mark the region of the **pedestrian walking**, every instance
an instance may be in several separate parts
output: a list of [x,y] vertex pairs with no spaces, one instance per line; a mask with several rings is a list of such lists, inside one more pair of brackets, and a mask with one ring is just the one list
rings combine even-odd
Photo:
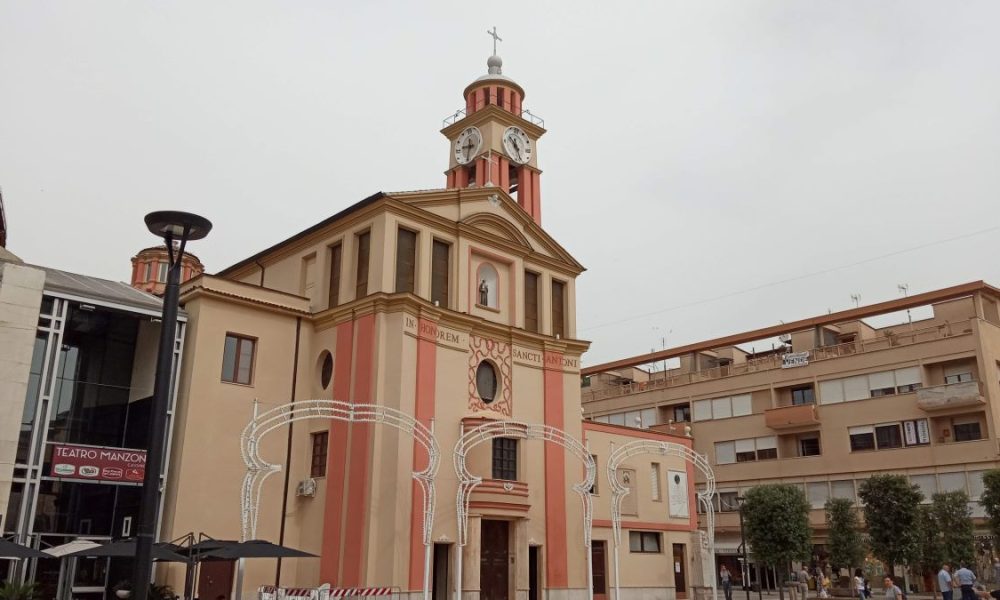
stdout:
[[803,565],[800,570],[798,574],[798,579],[801,596],[802,600],[806,600],[808,597],[808,583],[810,576],[805,566]]
[[732,577],[726,566],[722,564],[719,575],[720,581],[724,594],[725,600],[733,600],[732,593]]
[[866,600],[867,596],[866,591],[866,585],[862,570],[859,568],[855,570],[854,585],[856,591],[856,595],[859,600]]
[[958,583],[961,588],[961,600],[976,600],[976,595],[973,587],[977,579],[975,574],[963,563],[960,568],[954,574],[954,580]]
[[950,569],[950,565],[943,564],[937,575],[939,591],[940,591],[944,600],[953,600],[953,595],[954,581]]
[[885,600],[904,600],[904,596],[899,587],[895,585],[893,579],[887,576],[884,579],[884,596]]

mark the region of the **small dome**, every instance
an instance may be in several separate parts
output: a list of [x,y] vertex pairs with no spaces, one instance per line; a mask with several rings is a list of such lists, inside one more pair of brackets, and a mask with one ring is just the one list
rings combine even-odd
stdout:
[[493,55],[487,59],[488,73],[491,74],[502,74],[502,59],[497,55]]

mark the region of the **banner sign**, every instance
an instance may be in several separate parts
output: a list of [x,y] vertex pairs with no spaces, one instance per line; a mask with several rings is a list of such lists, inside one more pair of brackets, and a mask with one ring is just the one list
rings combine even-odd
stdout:
[[107,482],[141,483],[144,478],[146,451],[121,448],[100,447],[63,444],[52,444],[51,470],[50,475],[54,477],[80,479]]
[[787,353],[782,355],[782,361],[781,368],[791,368],[804,366],[808,365],[809,352],[798,352],[796,353]]

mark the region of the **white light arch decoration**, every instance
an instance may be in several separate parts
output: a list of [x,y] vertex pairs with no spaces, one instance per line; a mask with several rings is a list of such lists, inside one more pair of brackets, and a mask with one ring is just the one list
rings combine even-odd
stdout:
[[[247,469],[242,486],[241,503],[241,540],[253,539],[256,535],[259,507],[263,484],[268,477],[281,470],[281,465],[269,463],[259,455],[260,441],[266,434],[297,421],[312,419],[322,419],[358,423],[375,423],[388,425],[408,434],[427,452],[428,460],[426,468],[411,474],[422,490],[423,500],[422,540],[425,547],[424,582],[424,600],[430,599],[430,564],[435,503],[435,481],[440,459],[440,451],[432,430],[409,415],[395,409],[380,405],[351,403],[331,400],[304,400],[283,404],[258,415],[255,401],[253,417],[241,434],[241,454]],[[238,577],[237,589],[241,592],[241,582]]]
[[538,440],[558,444],[582,462],[585,468],[585,477],[582,481],[571,486],[581,498],[584,512],[584,539],[588,568],[588,597],[593,600],[593,573],[592,556],[590,551],[593,514],[590,492],[596,477],[596,463],[583,443],[560,429],[542,424],[529,424],[517,421],[506,420],[489,422],[464,432],[456,444],[454,452],[454,463],[459,482],[456,494],[456,503],[458,532],[457,585],[458,599],[462,597],[462,548],[467,544],[469,503],[472,491],[482,482],[482,478],[471,473],[466,464],[467,453],[474,447],[497,438],[508,438]]
[[612,489],[612,514],[615,574],[615,600],[621,600],[620,588],[619,550],[621,534],[621,505],[625,496],[630,493],[630,489],[619,482],[616,476],[619,467],[628,459],[643,454],[679,457],[690,463],[702,473],[706,480],[705,490],[697,493],[698,501],[705,510],[712,586],[712,597],[717,600],[717,587],[715,569],[714,508],[712,503],[715,493],[715,482],[714,473],[706,457],[686,446],[676,443],[651,440],[633,440],[611,451],[607,465],[607,476]]

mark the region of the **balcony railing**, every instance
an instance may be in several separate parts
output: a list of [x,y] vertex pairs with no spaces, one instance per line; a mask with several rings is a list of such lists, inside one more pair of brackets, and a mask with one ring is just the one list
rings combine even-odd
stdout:
[[979,381],[966,381],[962,382],[942,385],[925,388],[918,388],[917,393],[917,406],[925,411],[932,412],[972,406],[984,406],[985,401]]
[[[885,330],[879,338],[861,339],[837,345],[818,347],[809,351],[808,362],[815,362],[952,337],[971,334],[972,328],[971,319],[909,330],[906,325],[893,329]],[[635,382],[583,391],[583,401],[590,401],[623,396],[657,389],[661,389],[727,377],[781,368],[783,358],[779,355],[769,355],[762,357],[749,359],[744,363],[726,365],[692,372],[668,374],[666,378],[660,378],[645,382]]]
[[765,425],[772,429],[786,429],[803,427],[820,424],[815,404],[804,404],[768,409],[764,411],[765,419]]
[[[442,122],[442,129],[446,128],[467,116],[467,112],[466,108],[461,108],[454,113],[444,118]],[[531,123],[544,129],[545,125],[544,119],[532,113],[527,109],[523,109],[519,116]],[[481,105],[477,108],[481,108],[486,105]]]

